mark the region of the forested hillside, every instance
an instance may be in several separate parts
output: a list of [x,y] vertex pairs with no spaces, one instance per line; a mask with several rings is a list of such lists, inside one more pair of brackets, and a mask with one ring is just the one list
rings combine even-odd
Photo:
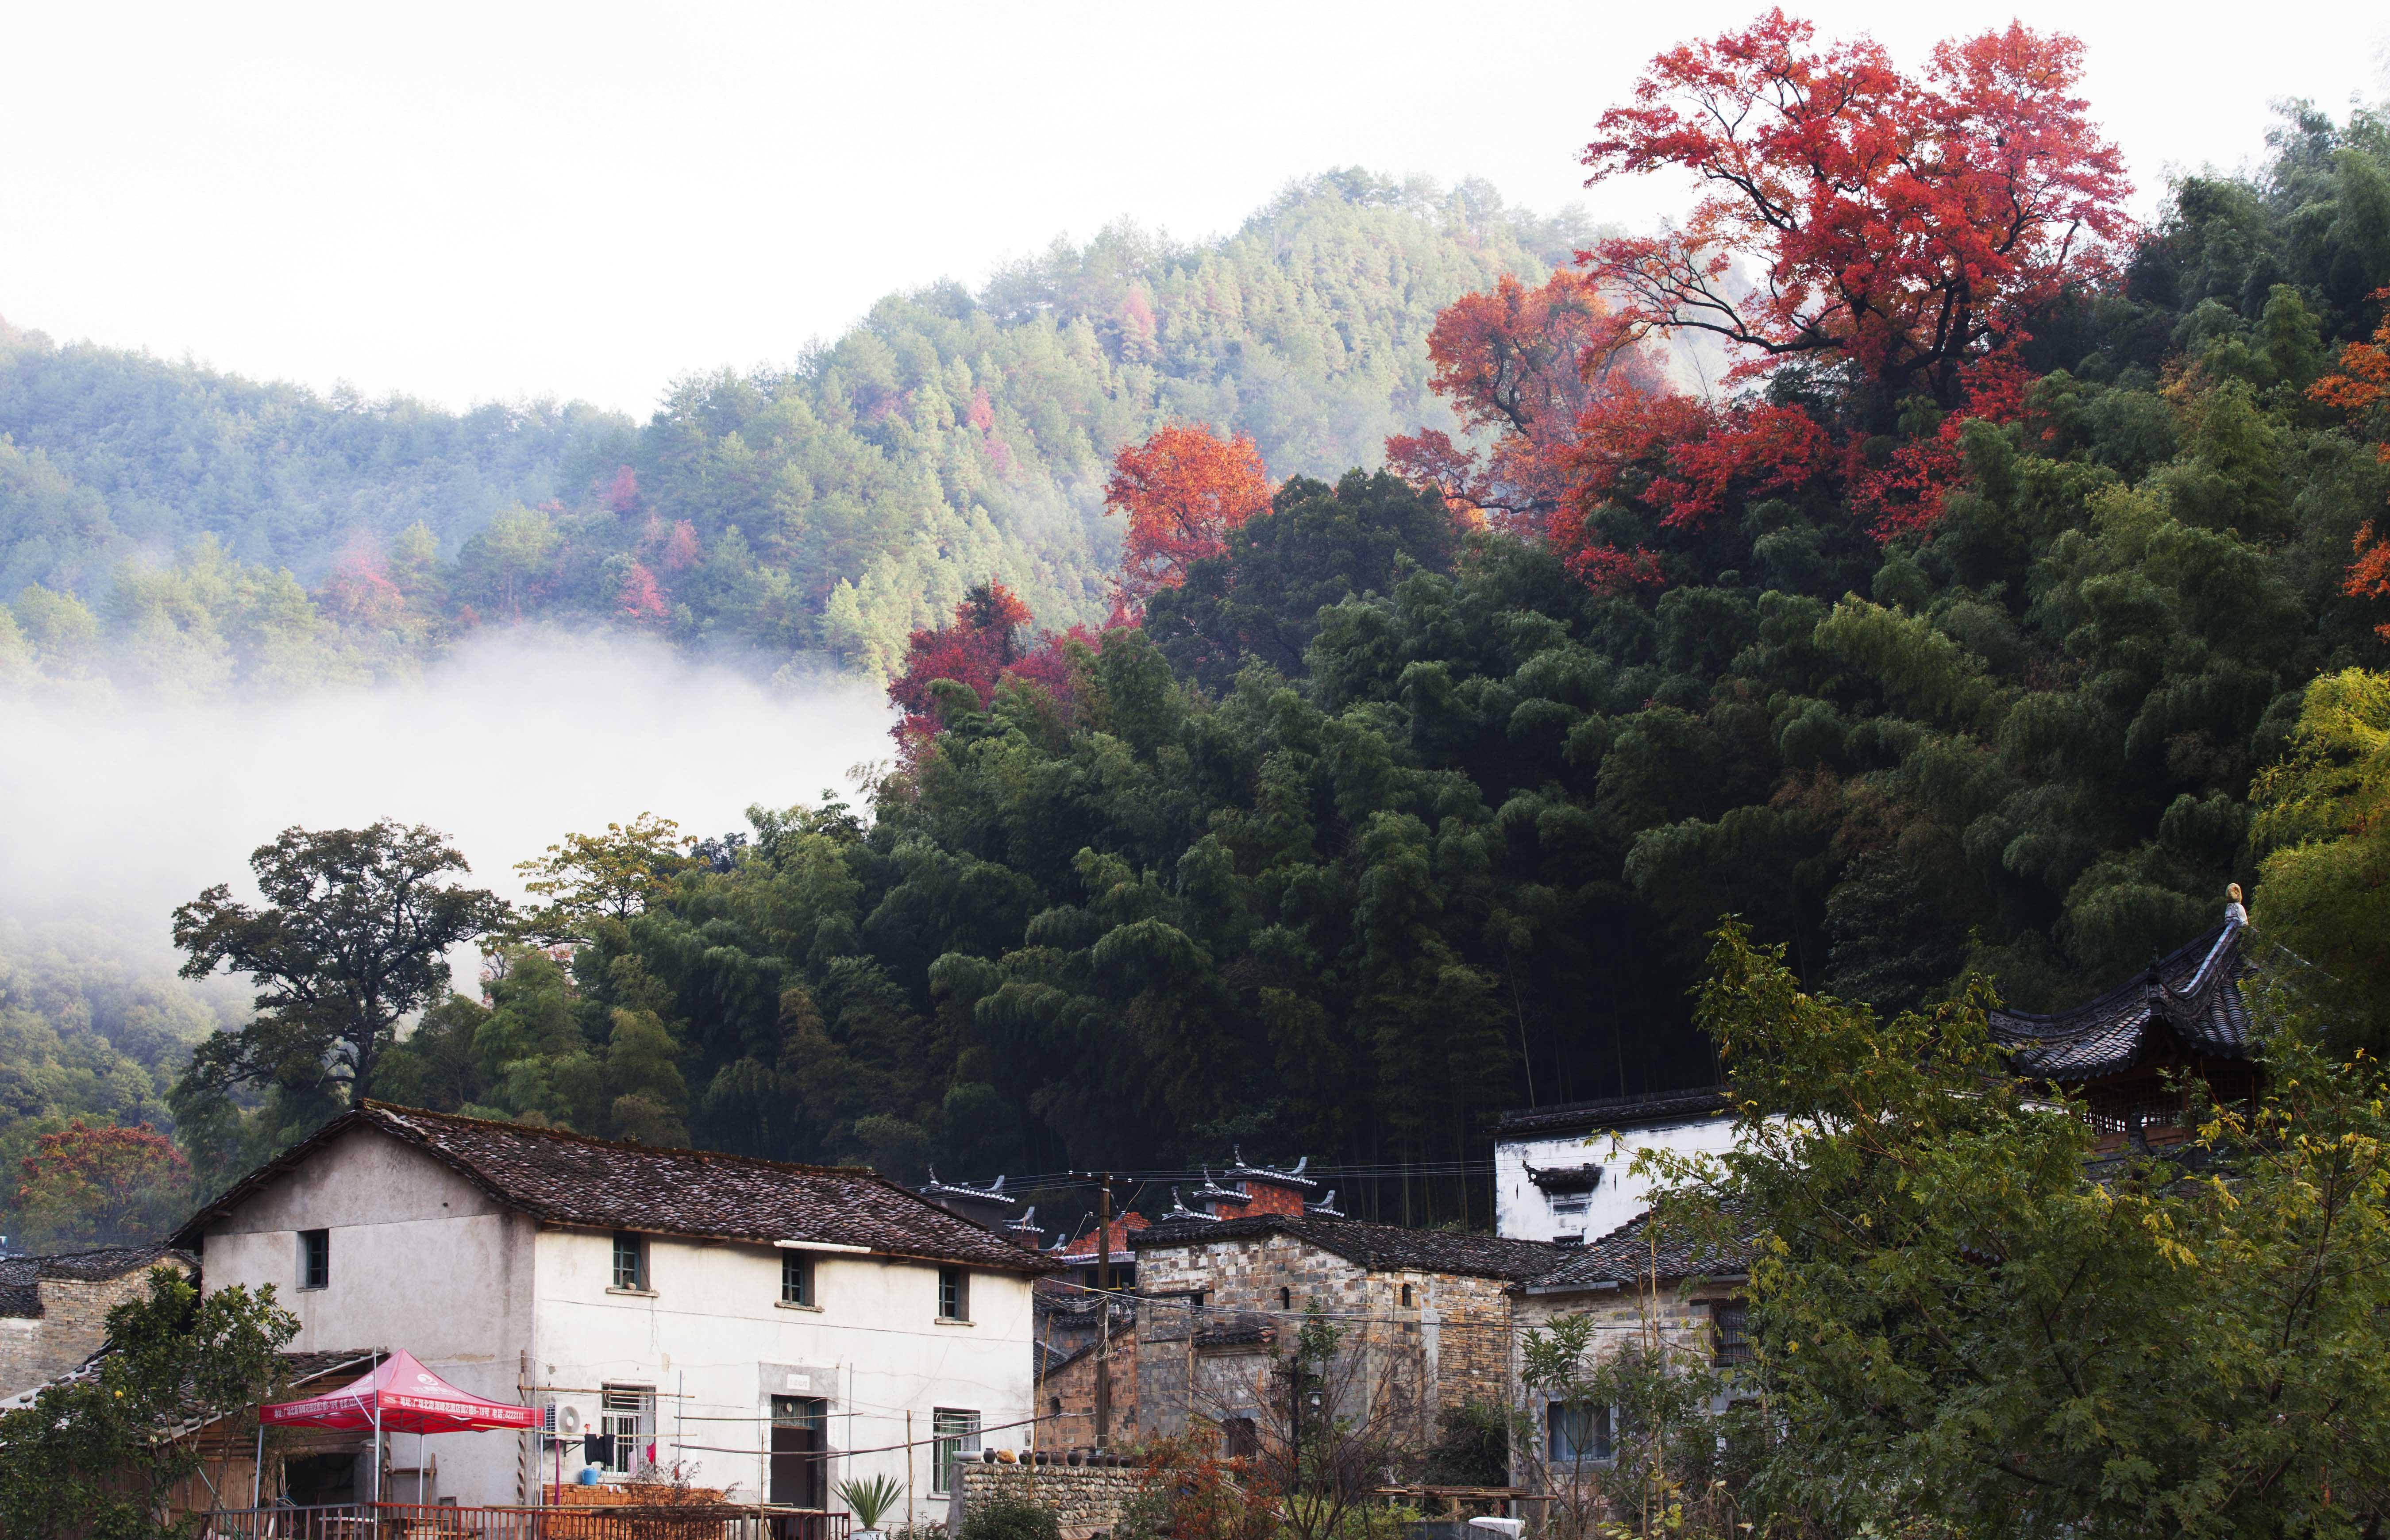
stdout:
[[[1946,997],[1973,969],[2028,1008],[2101,992],[2220,919],[2228,880],[2245,884],[2270,936],[2342,969],[2347,1041],[2384,1041],[2378,937],[2380,699],[2390,652],[2374,522],[2385,512],[2380,289],[2390,281],[2390,145],[2377,118],[2291,120],[2255,180],[2189,179],[2147,233],[2111,217],[2121,182],[2079,119],[2062,160],[2096,234],[1975,267],[1966,327],[1839,332],[1713,402],[1668,388],[1627,325],[1687,273],[1652,242],[1603,241],[1580,276],[1499,286],[1448,307],[1431,339],[1438,390],[1493,442],[1480,454],[1428,432],[1399,437],[1394,473],[1288,479],[1252,518],[1233,453],[1155,481],[1124,454],[1117,498],[1190,497],[1173,568],[1136,624],[1039,638],[1002,583],[985,585],[909,648],[904,760],[867,809],[765,810],[686,863],[662,840],[626,841],[574,878],[614,895],[538,932],[570,941],[569,964],[520,951],[488,1000],[443,1006],[379,1072],[392,1097],[779,1155],[966,1170],[1187,1164],[1233,1144],[1409,1175],[1347,1192],[1365,1213],[1483,1221],[1456,1169],[1500,1107],[1704,1083],[1715,1072],[1687,1001],[1707,931],[1739,913],[1813,985],[1887,1009]],[[254,1147],[212,1112],[222,1168]],[[1825,263],[1769,235],[1754,260]],[[294,1123],[324,1080],[276,1103]],[[2297,903],[2268,885],[2296,867]]]
[[1481,184],[1448,191],[1347,171],[1292,186],[1230,237],[1190,247],[1124,227],[1008,265],[975,293],[953,282],[882,301],[853,331],[781,369],[684,379],[642,427],[581,405],[483,406],[460,417],[409,402],[329,397],[0,327],[0,594],[12,601],[0,631],[0,672],[190,696],[244,685],[281,689],[401,673],[466,629],[524,620],[636,627],[775,661],[811,652],[867,671],[891,667],[913,628],[943,618],[972,582],[1001,579],[1050,624],[1102,619],[1119,536],[1101,518],[1101,486],[1112,450],[1166,420],[1189,417],[1253,435],[1275,472],[1327,474],[1376,459],[1389,432],[1450,417],[1429,391],[1425,335],[1440,308],[1507,271],[1537,280],[1585,232],[1509,211]]

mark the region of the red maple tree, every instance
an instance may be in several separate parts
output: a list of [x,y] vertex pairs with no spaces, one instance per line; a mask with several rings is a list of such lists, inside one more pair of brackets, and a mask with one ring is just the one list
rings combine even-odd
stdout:
[[[2336,372],[2318,380],[2307,392],[2314,401],[2341,409],[2360,425],[2371,419],[2378,435],[2390,425],[2390,315],[2385,315],[2370,341],[2345,343]],[[2390,599],[2390,541],[2380,537],[2373,520],[2367,520],[2354,539],[2353,560],[2344,577],[2343,593],[2351,598]],[[2390,465],[2390,434],[2377,443],[2376,457]],[[2378,302],[2390,302],[2390,287],[2370,296]],[[2375,626],[2378,635],[2390,641],[2390,621]]]
[[617,613],[619,618],[632,624],[658,622],[669,617],[670,610],[652,570],[634,558],[624,571],[617,594]]
[[1563,269],[1534,289],[1506,274],[1490,291],[1466,295],[1441,312],[1428,337],[1433,389],[1448,400],[1466,429],[1496,430],[1496,443],[1483,456],[1434,429],[1387,440],[1389,466],[1416,484],[1439,490],[1456,513],[1488,517],[1520,533],[1536,532],[1567,499],[1574,479],[1570,455],[1580,417],[1600,393],[1639,393],[1658,388],[1656,365],[1625,336],[1625,323],[1585,275]]
[[[1746,353],[1729,379],[1747,379],[1796,358],[1839,359],[1894,397],[1923,389],[1946,405],[1957,403],[1960,365],[2019,340],[2031,312],[2109,271],[2113,249],[2130,228],[2120,205],[2130,190],[2116,149],[2101,139],[2073,89],[2081,73],[2082,45],[2071,36],[2037,34],[2020,24],[1937,46],[1922,79],[1904,74],[1871,39],[1815,46],[1812,24],[1773,9],[1746,29],[1663,53],[1636,85],[1633,104],[1605,111],[1582,158],[1594,184],[1619,174],[1690,170],[1705,190],[1682,225],[1655,237],[1607,238],[1581,256],[1593,281],[1624,296],[1625,315],[1640,328],[1713,332]],[[1758,268],[1748,282],[1736,259]]]
[[41,1136],[20,1163],[16,1202],[28,1222],[54,1243],[139,1240],[173,1222],[191,1186],[189,1163],[168,1137],[145,1123],[130,1127],[85,1123],[78,1117],[66,1129]]
[[931,686],[939,680],[951,680],[971,688],[984,706],[990,699],[1005,670],[1022,657],[1020,633],[1032,621],[1029,608],[1003,584],[991,582],[970,588],[947,626],[914,630],[908,639],[905,664],[887,687],[890,701],[906,714],[893,733],[902,744],[917,744],[934,733],[938,725]]
[[1180,584],[1192,561],[1225,552],[1227,533],[1268,508],[1272,489],[1257,448],[1247,434],[1226,440],[1201,426],[1173,425],[1160,429],[1141,443],[1124,446],[1117,454],[1105,495],[1107,511],[1122,513],[1126,520],[1122,567],[1116,584],[1120,597],[1130,607],[1140,607],[1155,591]]

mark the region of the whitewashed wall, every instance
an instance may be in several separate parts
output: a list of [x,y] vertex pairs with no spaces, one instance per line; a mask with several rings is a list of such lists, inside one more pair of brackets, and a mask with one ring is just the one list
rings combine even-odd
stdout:
[[[1547,1241],[1574,1235],[1595,1239],[1631,1221],[1647,1207],[1651,1179],[1629,1173],[1636,1155],[1646,1149],[1661,1149],[1678,1154],[1721,1153],[1732,1148],[1734,1124],[1730,1117],[1715,1115],[1508,1141],[1497,1144],[1495,1172],[1497,1234],[1508,1238]],[[1556,1213],[1551,1198],[1530,1181],[1528,1168],[1571,1167],[1589,1163],[1602,1167],[1601,1176],[1583,1213]]]
[[[968,1325],[937,1319],[937,1264],[814,1252],[816,1309],[780,1304],[781,1252],[771,1247],[649,1238],[649,1295],[612,1290],[610,1233],[553,1230],[541,1233],[536,1358],[559,1401],[580,1406],[585,1427],[596,1429],[603,1386],[646,1384],[658,1390],[658,1459],[684,1461],[699,1485],[731,1489],[739,1500],[754,1501],[768,1477],[757,1445],[773,1393],[815,1396],[828,1401],[833,1450],[880,1449],[907,1440],[929,1440],[935,1407],[975,1410],[990,1431],[1031,1416],[1033,1325],[1029,1282],[1024,1276],[971,1269]],[[931,1450],[927,1446],[833,1459],[829,1483],[881,1473],[911,1485],[916,1513],[927,1521],[944,1514],[944,1497],[932,1502]],[[1025,1447],[1025,1427],[987,1432],[986,1447]],[[578,1463],[567,1449],[567,1479]]]

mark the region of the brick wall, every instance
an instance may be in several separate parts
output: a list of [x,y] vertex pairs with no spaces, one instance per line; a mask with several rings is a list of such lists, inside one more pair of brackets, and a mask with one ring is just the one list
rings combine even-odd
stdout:
[[0,1396],[17,1394],[77,1367],[100,1346],[106,1337],[105,1315],[116,1305],[147,1290],[148,1264],[117,1277],[93,1281],[62,1278],[41,1278],[37,1285],[43,1313],[37,1316],[0,1317]]
[[[1038,1414],[1048,1420],[1039,1422],[1034,1447],[1051,1452],[1092,1448],[1096,1442],[1095,1404],[1099,1360],[1092,1348],[1059,1371],[1046,1376],[1039,1389]],[[1138,1422],[1138,1360],[1136,1328],[1114,1325],[1111,1366],[1111,1438],[1114,1446],[1138,1441],[1143,1434]]]

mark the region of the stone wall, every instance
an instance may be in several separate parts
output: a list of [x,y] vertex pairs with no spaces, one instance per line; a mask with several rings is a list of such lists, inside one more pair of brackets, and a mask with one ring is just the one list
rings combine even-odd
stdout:
[[1473,1400],[1507,1403],[1512,1374],[1512,1295],[1503,1280],[1406,1269],[1371,1270],[1286,1234],[1268,1234],[1140,1252],[1139,1377],[1144,1431],[1152,1435],[1254,1413],[1249,1405],[1266,1390],[1270,1367],[1289,1349],[1315,1303],[1330,1315],[1365,1362],[1347,1416],[1368,1407],[1395,1410],[1411,1419],[1410,1436],[1432,1440],[1440,1410]]
[[1128,1502],[1152,1485],[1152,1477],[1144,1469],[967,1464],[957,1467],[958,1479],[950,1500],[947,1525],[957,1533],[970,1508],[999,1492],[1022,1496],[1053,1513],[1064,1540],[1085,1540],[1114,1531]]
[[43,1276],[38,1281],[39,1315],[0,1317],[0,1397],[16,1395],[80,1366],[107,1339],[106,1315],[115,1305],[147,1292],[148,1266],[163,1259],[188,1274],[189,1266],[173,1258],[153,1259],[117,1277],[93,1279]]

